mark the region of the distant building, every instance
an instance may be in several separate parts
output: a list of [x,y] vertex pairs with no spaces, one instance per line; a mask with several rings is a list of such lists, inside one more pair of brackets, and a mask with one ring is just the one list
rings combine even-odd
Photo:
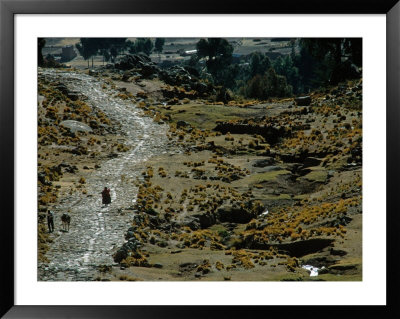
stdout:
[[71,45],[67,45],[69,46],[64,46],[62,49],[61,57],[61,61],[63,61],[64,62],[69,61],[76,57],[77,55],[75,51],[73,46]]
[[186,51],[182,49],[177,51],[180,52],[178,53],[182,56],[189,56],[193,55],[197,53],[197,50],[186,50]]

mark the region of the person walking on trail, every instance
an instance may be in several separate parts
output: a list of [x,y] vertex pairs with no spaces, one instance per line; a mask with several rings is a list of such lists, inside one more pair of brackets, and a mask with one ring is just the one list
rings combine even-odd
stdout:
[[71,218],[69,214],[70,212],[70,210],[68,210],[68,212],[63,214],[61,217],[62,223],[63,231],[68,232],[69,232],[69,229]]
[[47,216],[48,227],[49,229],[49,233],[52,233],[54,230],[54,215],[53,211],[49,210],[48,209]]
[[104,204],[106,206],[111,203],[111,200],[110,189],[109,189],[106,187],[104,187],[104,189],[101,194],[102,194],[102,204]]

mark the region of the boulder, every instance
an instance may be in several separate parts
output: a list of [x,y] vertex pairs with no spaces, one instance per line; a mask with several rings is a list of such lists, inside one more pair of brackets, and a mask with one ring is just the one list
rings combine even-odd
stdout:
[[73,101],[77,101],[79,99],[80,95],[76,92],[68,92],[67,95],[68,98]]
[[147,214],[151,216],[157,216],[158,214],[159,213],[152,208],[148,208],[145,212]]
[[189,227],[192,230],[196,230],[200,229],[200,223],[198,219],[198,218],[188,216],[183,220],[182,225],[185,226]]
[[60,125],[70,129],[71,132],[74,133],[78,131],[85,132],[92,132],[92,128],[89,126],[81,122],[73,120],[65,120],[60,123]]
[[88,152],[87,148],[81,145],[80,145],[75,148],[71,150],[71,153],[77,155],[87,155],[88,153]]
[[254,161],[253,167],[257,167],[261,168],[272,165],[275,161],[274,158],[270,157],[266,157],[266,158]]
[[115,68],[119,70],[130,70],[134,68],[142,68],[144,64],[145,65],[151,63],[152,65],[152,63],[149,57],[143,54],[135,54],[133,55],[129,54],[121,57],[118,60],[114,65],[114,69]]
[[131,72],[126,71],[126,73],[125,71],[121,79],[122,81],[127,82],[131,76]]
[[97,129],[99,126],[96,120],[90,120],[89,124],[92,129]]
[[295,98],[295,101],[298,106],[309,106],[311,104],[311,100],[312,101],[310,96],[301,96],[303,97],[299,97]]
[[154,66],[156,65],[148,64],[143,64],[142,69],[142,74],[144,77],[148,77],[152,75],[157,74],[159,71],[158,67]]
[[122,248],[120,249],[115,253],[113,257],[115,262],[119,263],[124,259],[128,257],[128,251],[125,249]]
[[53,184],[46,178],[46,173],[44,172],[39,172],[38,175],[38,179],[42,184],[50,186]]
[[73,165],[68,165],[68,163],[66,167],[65,165],[65,171],[69,173],[73,173],[72,174],[76,173],[77,170],[78,172],[78,170],[77,166]]
[[217,211],[218,218],[220,222],[227,222],[240,223],[242,224],[250,222],[250,220],[257,217],[256,213],[252,211],[239,207],[225,206],[221,206]]
[[185,127],[190,126],[190,124],[184,121],[180,120],[181,121],[178,121],[176,125],[177,125],[177,128]]
[[134,237],[135,236],[133,231],[128,231],[125,236],[125,240],[126,238],[127,240]]
[[58,90],[65,95],[67,95],[69,91],[65,84],[61,83],[60,83],[56,85],[56,89]]
[[318,166],[321,164],[322,160],[318,158],[312,157],[306,157],[303,162],[303,166],[305,167],[309,167]]
[[198,218],[198,220],[202,229],[207,228],[215,224],[216,222],[216,218],[215,214],[212,214],[208,212],[206,212],[206,213],[194,215],[194,217]]

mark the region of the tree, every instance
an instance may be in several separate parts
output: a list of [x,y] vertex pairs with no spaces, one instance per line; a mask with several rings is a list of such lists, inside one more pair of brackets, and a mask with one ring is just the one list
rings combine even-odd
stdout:
[[270,68],[264,75],[256,74],[248,83],[244,90],[245,95],[250,98],[267,99],[271,97],[287,97],[292,95],[292,86],[288,85],[285,76],[277,75],[274,69]]
[[42,53],[42,50],[46,43],[46,40],[43,38],[38,38],[38,64],[39,66],[43,66],[44,65],[44,61]]
[[104,38],[105,43],[105,47],[109,46],[109,49],[107,53],[110,57],[110,59],[114,62],[117,56],[126,49],[128,45],[127,40],[127,38]]
[[154,51],[160,53],[163,51],[163,47],[165,42],[165,39],[163,38],[156,38],[155,41],[154,47]]
[[298,55],[292,55],[292,60],[299,71],[300,81],[299,85],[297,89],[297,93],[302,92],[307,93],[311,88],[315,86],[314,75],[314,70],[318,62],[316,60],[308,51],[304,46],[300,46],[300,51]]
[[115,61],[116,57],[118,56],[119,52],[118,48],[114,46],[111,46],[109,53],[112,60],[113,61]]
[[294,61],[292,59],[292,55],[286,55],[283,57],[279,56],[273,63],[273,67],[277,74],[284,76],[289,84],[293,87],[294,92],[298,94],[300,86],[301,85],[300,80],[299,70],[295,65]]
[[219,79],[224,86],[224,87],[232,89],[235,88],[236,84],[236,80],[239,74],[240,70],[240,68],[238,64],[231,64],[226,67],[220,70],[219,75],[218,73]]
[[307,49],[310,54],[315,58],[319,60],[323,60],[328,53],[337,65],[341,63],[341,59],[343,55],[342,47],[343,41],[346,39],[340,38],[305,38],[300,40],[300,44]]
[[151,52],[153,48],[153,43],[150,38],[138,38],[133,42],[129,41],[129,45],[128,43],[129,48],[129,52],[133,54],[142,53],[147,54],[145,55],[150,55]]
[[258,74],[263,75],[271,66],[271,62],[268,56],[265,55],[260,52],[255,52],[251,54],[250,63],[250,78],[251,78]]
[[79,52],[85,60],[88,60],[88,69],[89,67],[89,59],[92,58],[92,68],[93,66],[93,56],[96,55],[99,49],[97,39],[95,38],[80,38],[80,42],[75,45]]
[[114,61],[116,56],[122,51],[126,48],[127,44],[126,38],[81,38],[79,43],[75,45],[76,47],[85,60],[88,60],[88,69],[89,67],[89,59],[92,58],[92,68],[93,66],[93,56],[100,54],[103,56],[103,62],[111,60]]
[[155,41],[154,47],[154,51],[158,53],[159,61],[160,63],[161,61],[161,55],[160,55],[163,50],[164,42],[165,44],[165,39],[163,38],[156,38]]
[[348,54],[354,64],[360,67],[362,66],[362,38],[351,38],[346,40],[343,46],[343,47],[345,54]]
[[355,76],[360,73],[351,66],[352,62],[357,66],[362,66],[362,38],[306,38],[300,40],[300,45],[303,50],[308,52],[315,61],[313,72],[316,83],[323,84],[333,84]]
[[226,39],[220,38],[210,38],[206,39],[200,39],[196,45],[197,51],[197,55],[201,58],[206,58],[206,64],[208,72],[210,72],[217,83],[221,83],[223,78],[224,68],[228,67],[231,63],[232,58],[233,48]]
[[312,38],[310,39],[306,38],[300,40],[301,45],[307,48],[311,55],[318,59],[322,59],[328,55],[328,54],[332,56],[334,61],[337,65],[341,63],[343,58],[348,58],[359,67],[362,63],[361,59],[362,55],[362,38]]
[[186,63],[190,66],[197,69],[198,70],[200,69],[199,62],[199,58],[197,54],[192,54],[194,55],[191,55],[189,59]]
[[102,48],[104,49],[100,49],[99,52],[103,57],[103,66],[105,61],[107,62],[110,61],[111,57],[110,51],[108,49]]

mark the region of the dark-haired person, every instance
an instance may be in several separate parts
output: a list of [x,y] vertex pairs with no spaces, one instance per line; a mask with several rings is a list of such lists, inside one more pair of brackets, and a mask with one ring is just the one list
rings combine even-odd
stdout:
[[110,189],[109,189],[106,187],[105,186],[102,192],[101,191],[102,197],[102,204],[107,205],[111,203]]
[[48,209],[47,216],[48,227],[49,229],[49,233],[52,233],[54,230],[54,215],[53,211],[49,210]]

